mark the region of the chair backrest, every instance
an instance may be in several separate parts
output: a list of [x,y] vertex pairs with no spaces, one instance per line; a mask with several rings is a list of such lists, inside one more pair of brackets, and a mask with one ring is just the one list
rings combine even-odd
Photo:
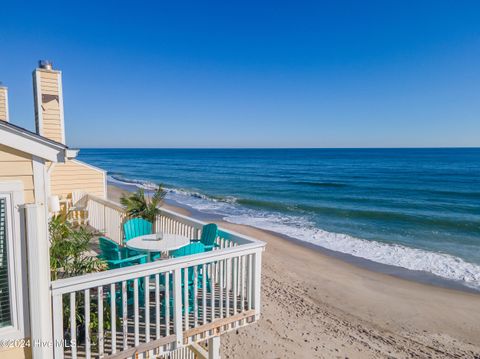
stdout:
[[172,252],[172,255],[174,258],[179,257],[196,254],[205,252],[205,245],[199,242],[193,242]]
[[124,227],[125,241],[127,241],[135,237],[141,236],[143,235],[152,234],[152,223],[144,219],[140,218],[134,218],[129,220],[125,223],[123,227]]
[[211,246],[214,244],[217,237],[218,227],[216,224],[211,223],[203,226],[201,235],[200,242],[204,244],[204,245]]
[[116,243],[110,239],[109,239],[105,237],[99,237],[99,242],[100,256],[105,259],[120,259],[121,257],[121,247]]
[[99,245],[100,249],[111,250],[118,250],[120,246],[117,243],[110,239],[105,237],[99,237]]
[[76,207],[77,207],[77,202],[78,202],[84,198],[87,194],[86,192],[80,190],[76,190],[71,193],[72,205]]

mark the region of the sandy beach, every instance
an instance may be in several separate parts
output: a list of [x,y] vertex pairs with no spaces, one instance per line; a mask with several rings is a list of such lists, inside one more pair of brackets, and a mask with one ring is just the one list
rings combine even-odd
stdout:
[[[222,336],[222,358],[458,358],[480,358],[480,295],[466,292],[423,284],[372,271],[324,254],[320,252],[265,231],[246,226],[220,222],[220,226],[255,237],[267,243],[262,270],[262,319],[256,324]],[[117,202],[123,190],[109,185],[109,198]],[[165,204],[166,208],[185,214],[189,212],[183,208]]]

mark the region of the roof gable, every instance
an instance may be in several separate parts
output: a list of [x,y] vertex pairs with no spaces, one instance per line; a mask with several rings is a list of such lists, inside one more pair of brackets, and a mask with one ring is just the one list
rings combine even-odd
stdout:
[[53,162],[64,162],[66,158],[75,158],[78,152],[78,150],[69,149],[66,145],[51,140],[23,128],[4,121],[0,121],[0,143],[4,145],[18,150],[41,158]]

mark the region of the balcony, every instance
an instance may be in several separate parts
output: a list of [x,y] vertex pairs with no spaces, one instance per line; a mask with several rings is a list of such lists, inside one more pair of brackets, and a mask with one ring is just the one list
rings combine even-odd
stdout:
[[[260,316],[261,259],[265,244],[259,240],[219,228],[216,250],[184,257],[167,259],[139,265],[53,281],[51,285],[54,342],[66,344],[54,346],[55,358],[111,358],[152,357],[169,358],[178,356],[187,358],[215,356],[207,353],[218,349],[218,339],[221,334],[254,323]],[[123,240],[122,225],[126,217],[123,208],[115,203],[86,194],[85,201],[89,225],[120,244]],[[179,234],[199,239],[204,222],[163,209],[155,222],[155,230],[167,233]]]

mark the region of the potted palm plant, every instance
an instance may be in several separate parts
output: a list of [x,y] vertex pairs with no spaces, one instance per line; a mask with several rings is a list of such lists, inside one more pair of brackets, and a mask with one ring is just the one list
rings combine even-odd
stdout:
[[163,204],[166,193],[162,184],[159,184],[157,188],[151,196],[146,194],[144,189],[140,188],[135,192],[127,194],[123,194],[119,202],[125,207],[128,218],[142,218],[154,224],[156,216],[160,213],[160,208]]

